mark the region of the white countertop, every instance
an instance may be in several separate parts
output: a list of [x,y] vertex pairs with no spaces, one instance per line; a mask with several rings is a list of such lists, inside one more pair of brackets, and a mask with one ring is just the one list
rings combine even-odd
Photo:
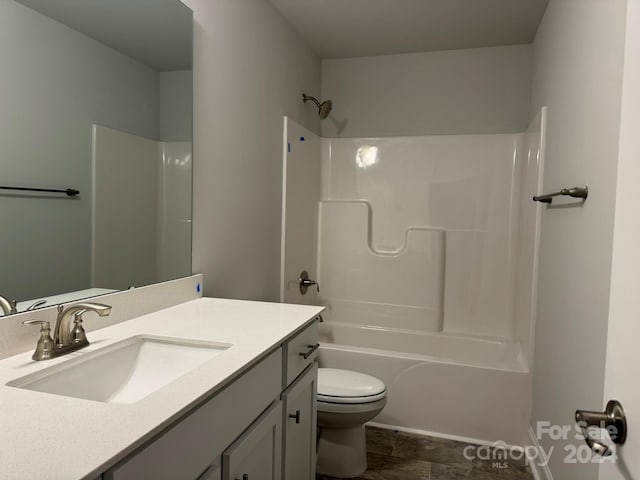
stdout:
[[[133,451],[199,402],[221,388],[260,357],[275,347],[322,311],[323,307],[202,298],[89,333],[90,347],[49,361],[33,362],[29,351],[0,361],[0,480],[65,479],[95,478],[106,469]],[[44,393],[6,386],[9,381],[83,355],[132,336],[141,334],[229,343],[233,346],[191,372],[136,403],[130,404],[111,404]],[[86,314],[85,323],[91,323],[92,315]],[[34,331],[34,348],[39,335]]]

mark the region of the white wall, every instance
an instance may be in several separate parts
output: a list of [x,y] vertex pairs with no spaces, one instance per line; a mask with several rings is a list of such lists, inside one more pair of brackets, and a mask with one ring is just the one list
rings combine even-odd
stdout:
[[[538,306],[535,343],[533,412],[532,422],[545,421],[561,425],[573,425],[573,410],[580,408],[596,410],[603,407],[603,389],[616,176],[626,4],[624,0],[597,0],[579,1],[551,0],[534,42],[534,74],[532,111],[548,104],[548,123],[544,183],[544,189],[549,192],[576,185],[588,185],[591,193],[584,205],[571,208],[548,208],[543,211],[539,275]],[[556,480],[575,479],[588,480],[597,478],[597,465],[564,463],[566,441],[554,442],[545,436],[539,441],[546,450],[553,445],[556,449],[550,460],[550,468]]]
[[193,96],[193,75],[192,70],[186,71],[159,72],[159,140],[166,142],[191,142],[192,138]]
[[0,241],[3,266],[0,278],[0,293],[17,299],[32,298],[86,288],[90,282],[91,146],[91,124],[95,122],[155,139],[158,134],[158,79],[155,71],[12,0],[0,0],[0,57],[2,61],[0,80],[0,109],[2,113],[0,177],[3,185],[75,188],[81,191],[79,198],[68,199],[56,194],[53,198],[30,198],[24,195],[3,195],[0,204],[0,217],[4,226]]
[[333,99],[333,110],[328,119],[322,122],[322,135],[326,137],[350,137],[496,133],[512,133],[525,131],[530,121],[529,108],[531,73],[531,45],[513,46],[343,59],[330,59],[322,61],[322,99]]
[[207,280],[205,294],[209,296],[278,300],[279,295],[282,168],[282,118],[286,114],[319,134],[317,111],[301,101],[301,92],[316,93],[320,90],[320,62],[269,2],[262,0],[184,0],[194,11],[195,30],[194,63],[194,212],[193,271],[205,273]]
[[157,281],[158,197],[159,183],[158,178],[161,165],[159,158],[160,149],[157,141],[95,125],[93,129],[93,233],[92,286],[101,288],[126,289],[131,286],[143,286]]

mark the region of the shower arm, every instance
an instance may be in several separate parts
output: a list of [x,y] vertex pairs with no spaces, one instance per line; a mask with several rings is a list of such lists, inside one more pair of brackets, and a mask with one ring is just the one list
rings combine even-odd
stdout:
[[303,93],[302,95],[303,99],[304,104],[305,103],[309,100],[313,101],[319,109],[320,107],[321,109],[321,105],[319,102],[315,97],[311,96],[309,96]]

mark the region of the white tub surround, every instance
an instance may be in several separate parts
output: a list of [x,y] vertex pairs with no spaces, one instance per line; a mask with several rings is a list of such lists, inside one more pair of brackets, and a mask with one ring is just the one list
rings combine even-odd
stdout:
[[[320,366],[360,371],[382,379],[389,388],[389,403],[375,421],[392,426],[519,445],[525,445],[530,412],[531,362],[536,299],[538,242],[541,206],[530,198],[540,193],[544,160],[545,112],[543,108],[524,133],[515,134],[321,139],[321,154],[319,159],[313,142],[301,141],[302,129],[289,119],[285,148],[285,185],[283,237],[283,299],[297,304],[305,300],[296,289],[295,273],[303,265],[321,285],[316,300],[327,306],[319,334],[323,345]],[[297,185],[310,185],[319,161],[322,173],[320,194],[311,188],[302,201]],[[306,228],[297,228],[295,222],[306,214]],[[316,258],[309,253],[317,242]],[[307,205],[315,203],[319,206],[315,212]],[[317,228],[309,224],[317,215]]]
[[317,279],[321,284],[321,300],[328,308],[325,320],[330,323],[404,330],[417,334],[439,332],[518,342],[529,352],[528,336],[519,337],[515,311],[529,322],[530,295],[519,295],[520,290],[532,290],[533,264],[522,260],[532,258],[535,250],[538,205],[530,200],[539,188],[541,164],[539,155],[542,117],[532,120],[530,132],[520,134],[427,136],[415,137],[322,139],[322,190],[319,208]]
[[[96,477],[142,445],[200,402],[220,390],[292,335],[311,322],[322,311],[319,307],[201,298],[88,333],[91,346],[70,355],[44,362],[32,362],[31,350],[0,361],[0,459],[0,478],[14,479],[31,478],[63,479]],[[141,334],[198,341],[226,343],[234,345],[180,378],[135,403],[127,404],[111,404],[43,393],[7,386],[7,382],[86,354],[133,336]],[[35,328],[31,333],[34,348],[38,334]],[[90,324],[92,319],[88,314],[85,323]]]

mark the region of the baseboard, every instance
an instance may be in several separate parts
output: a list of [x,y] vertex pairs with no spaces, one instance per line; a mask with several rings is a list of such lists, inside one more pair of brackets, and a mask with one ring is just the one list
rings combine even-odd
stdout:
[[[369,422],[365,425],[389,430],[393,430],[420,435],[428,436],[478,445],[494,446],[496,442],[469,437],[446,434],[424,430],[409,428],[374,422]],[[503,443],[500,444],[506,448],[514,447],[516,445],[510,445]]]
[[537,438],[532,428],[529,429],[530,446],[536,449],[537,453],[536,458],[529,458],[527,462],[531,470],[535,480],[553,480],[553,476],[548,466],[548,463],[544,451],[539,443]]

